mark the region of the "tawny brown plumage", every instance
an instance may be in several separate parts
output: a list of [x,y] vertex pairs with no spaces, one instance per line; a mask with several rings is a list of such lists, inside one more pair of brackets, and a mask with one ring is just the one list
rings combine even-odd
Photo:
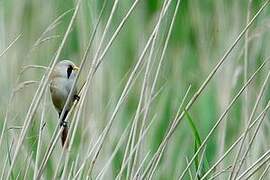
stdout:
[[[74,63],[68,60],[64,60],[57,63],[50,77],[50,88],[51,96],[53,104],[59,115],[59,119],[61,114],[68,96],[71,90],[72,85],[76,76],[76,72],[78,69]],[[67,143],[66,140],[68,133],[68,128],[67,123],[65,120],[68,113],[74,101],[77,96],[77,89],[75,88],[71,95],[72,95],[72,99],[68,104],[63,116],[63,117],[60,121],[60,126],[63,126],[63,131],[61,132],[61,136],[62,146],[65,146],[64,145],[66,141],[66,148],[68,145],[68,141]]]

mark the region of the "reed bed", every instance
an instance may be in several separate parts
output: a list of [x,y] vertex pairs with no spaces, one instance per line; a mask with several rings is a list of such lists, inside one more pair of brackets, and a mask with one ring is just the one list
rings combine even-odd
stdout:
[[[269,57],[269,0],[253,1],[239,1],[131,0],[49,0],[45,1],[27,0],[2,0],[0,4],[0,155],[0,171],[1,179],[136,179],[198,179],[228,179],[232,180],[249,179],[269,179],[270,156],[269,129]],[[78,87],[80,99],[75,101],[67,118],[69,126],[68,143],[61,147],[59,119],[53,106],[48,88],[50,75],[57,62],[64,59],[70,59],[81,68],[71,88]],[[66,103],[71,99],[71,93]]]

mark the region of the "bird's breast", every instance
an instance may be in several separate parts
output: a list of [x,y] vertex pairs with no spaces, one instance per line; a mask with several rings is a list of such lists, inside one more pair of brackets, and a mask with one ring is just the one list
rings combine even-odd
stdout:
[[[72,83],[73,82],[68,79],[62,78],[55,78],[51,81],[50,86],[51,97],[53,102],[53,103],[58,112],[60,112],[63,108],[65,104],[66,100],[71,89]],[[72,104],[72,103],[71,101],[68,105],[68,108],[69,110]],[[74,94],[73,92],[72,97]]]

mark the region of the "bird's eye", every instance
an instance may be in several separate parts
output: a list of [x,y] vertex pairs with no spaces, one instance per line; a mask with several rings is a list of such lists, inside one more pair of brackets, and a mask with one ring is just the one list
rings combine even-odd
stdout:
[[69,78],[72,72],[73,68],[72,64],[71,66],[70,64],[67,69],[67,78]]

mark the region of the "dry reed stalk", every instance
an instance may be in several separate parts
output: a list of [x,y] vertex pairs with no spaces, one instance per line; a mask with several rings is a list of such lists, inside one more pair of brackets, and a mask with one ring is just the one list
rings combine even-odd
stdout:
[[[203,180],[209,175],[211,171],[213,171],[222,160],[232,151],[244,136],[244,133],[242,133],[239,138],[235,141],[234,142],[222,156],[223,157],[220,157],[218,161],[210,168],[209,169],[204,175],[201,179],[202,180]],[[257,122],[262,123],[263,119],[270,107],[270,104],[268,104],[263,110],[251,124],[252,125],[250,125],[248,130],[250,130],[255,126]]]
[[[269,1],[270,0],[267,0],[261,7],[252,19],[239,35],[226,52],[223,57],[219,60],[217,64],[210,73],[206,79],[194,95],[187,105],[185,109],[188,110],[190,109],[193,104],[201,94],[210,81],[216,73],[217,71],[225,61],[229,55],[243,36],[247,30],[266,6],[268,5]],[[181,121],[184,116],[184,112],[182,112],[176,122],[174,126],[170,128],[169,132],[167,134],[163,140],[157,151],[157,152],[155,155],[160,153],[162,150],[166,145],[168,141],[174,132],[176,128]],[[191,164],[190,162],[188,166],[189,167],[186,167],[183,173],[180,178],[181,180]],[[153,160],[155,158],[154,156]]]

